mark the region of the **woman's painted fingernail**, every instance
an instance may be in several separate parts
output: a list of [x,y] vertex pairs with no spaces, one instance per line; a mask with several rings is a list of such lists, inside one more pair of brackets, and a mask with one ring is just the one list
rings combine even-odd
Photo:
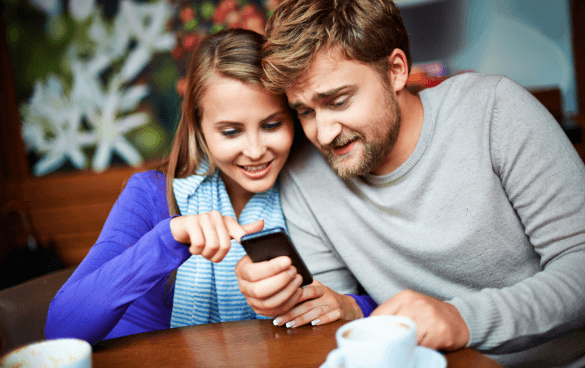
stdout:
[[286,323],[286,327],[289,328],[294,327],[296,323],[294,320],[292,321],[290,321]]
[[279,326],[281,324],[282,320],[282,318],[281,317],[277,317],[277,318],[273,320],[273,324],[276,326]]
[[320,321],[319,319],[316,319],[311,322],[311,323],[313,326],[317,325]]

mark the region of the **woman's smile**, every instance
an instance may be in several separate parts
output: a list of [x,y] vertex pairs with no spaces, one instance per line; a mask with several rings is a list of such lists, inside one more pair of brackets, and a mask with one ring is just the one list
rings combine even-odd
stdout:
[[249,177],[253,179],[259,179],[264,177],[264,176],[268,174],[272,166],[272,161],[266,163],[257,165],[253,165],[239,166],[244,174]]

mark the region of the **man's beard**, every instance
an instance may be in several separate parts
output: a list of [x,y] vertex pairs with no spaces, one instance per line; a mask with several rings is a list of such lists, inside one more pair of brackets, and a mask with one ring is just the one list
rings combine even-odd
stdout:
[[[337,174],[342,179],[349,179],[375,170],[389,154],[396,143],[399,134],[401,122],[401,113],[395,97],[390,91],[386,90],[386,108],[382,116],[368,124],[370,134],[373,139],[367,140],[363,132],[354,131],[348,134],[341,133],[327,146],[320,151],[327,161],[329,165]],[[355,140],[361,140],[362,145],[361,152],[352,152],[347,156],[339,156],[333,153],[331,148],[345,145]],[[358,160],[355,164],[351,165],[347,162],[356,156],[354,155],[359,155]],[[354,150],[358,148],[354,146]]]

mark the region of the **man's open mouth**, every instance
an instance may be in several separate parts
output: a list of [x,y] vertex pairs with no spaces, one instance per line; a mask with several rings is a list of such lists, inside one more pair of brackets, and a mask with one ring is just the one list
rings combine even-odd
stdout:
[[353,147],[355,142],[360,138],[356,136],[355,136],[348,140],[347,140],[341,144],[338,144],[332,145],[331,150],[334,154],[339,156],[344,155],[348,153],[352,150]]

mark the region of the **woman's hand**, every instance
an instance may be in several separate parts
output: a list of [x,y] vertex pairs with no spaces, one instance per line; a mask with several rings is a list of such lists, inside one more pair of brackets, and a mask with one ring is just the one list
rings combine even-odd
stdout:
[[258,262],[254,263],[247,254],[239,260],[235,268],[235,273],[238,279],[240,292],[245,296],[248,303],[256,313],[270,317],[279,315],[290,311],[299,301],[304,290],[300,287],[303,278],[298,274],[289,257],[285,256],[277,257],[268,261]]
[[329,323],[339,319],[346,320],[351,320],[363,318],[363,314],[355,299],[350,296],[339,294],[315,280],[312,284],[302,288],[303,292],[298,304],[288,312],[277,317],[274,321],[274,325],[286,325],[286,327],[297,327],[309,323],[313,325],[320,325]]
[[220,211],[212,211],[212,212],[194,215],[179,216],[171,219],[170,223],[171,233],[176,241],[189,245],[190,253],[194,255],[200,255],[213,262],[220,262],[226,255],[231,247],[231,239],[235,239],[239,242],[242,236],[248,233],[260,231],[264,226],[264,221],[260,220],[247,225],[240,225],[233,217],[221,215]]

